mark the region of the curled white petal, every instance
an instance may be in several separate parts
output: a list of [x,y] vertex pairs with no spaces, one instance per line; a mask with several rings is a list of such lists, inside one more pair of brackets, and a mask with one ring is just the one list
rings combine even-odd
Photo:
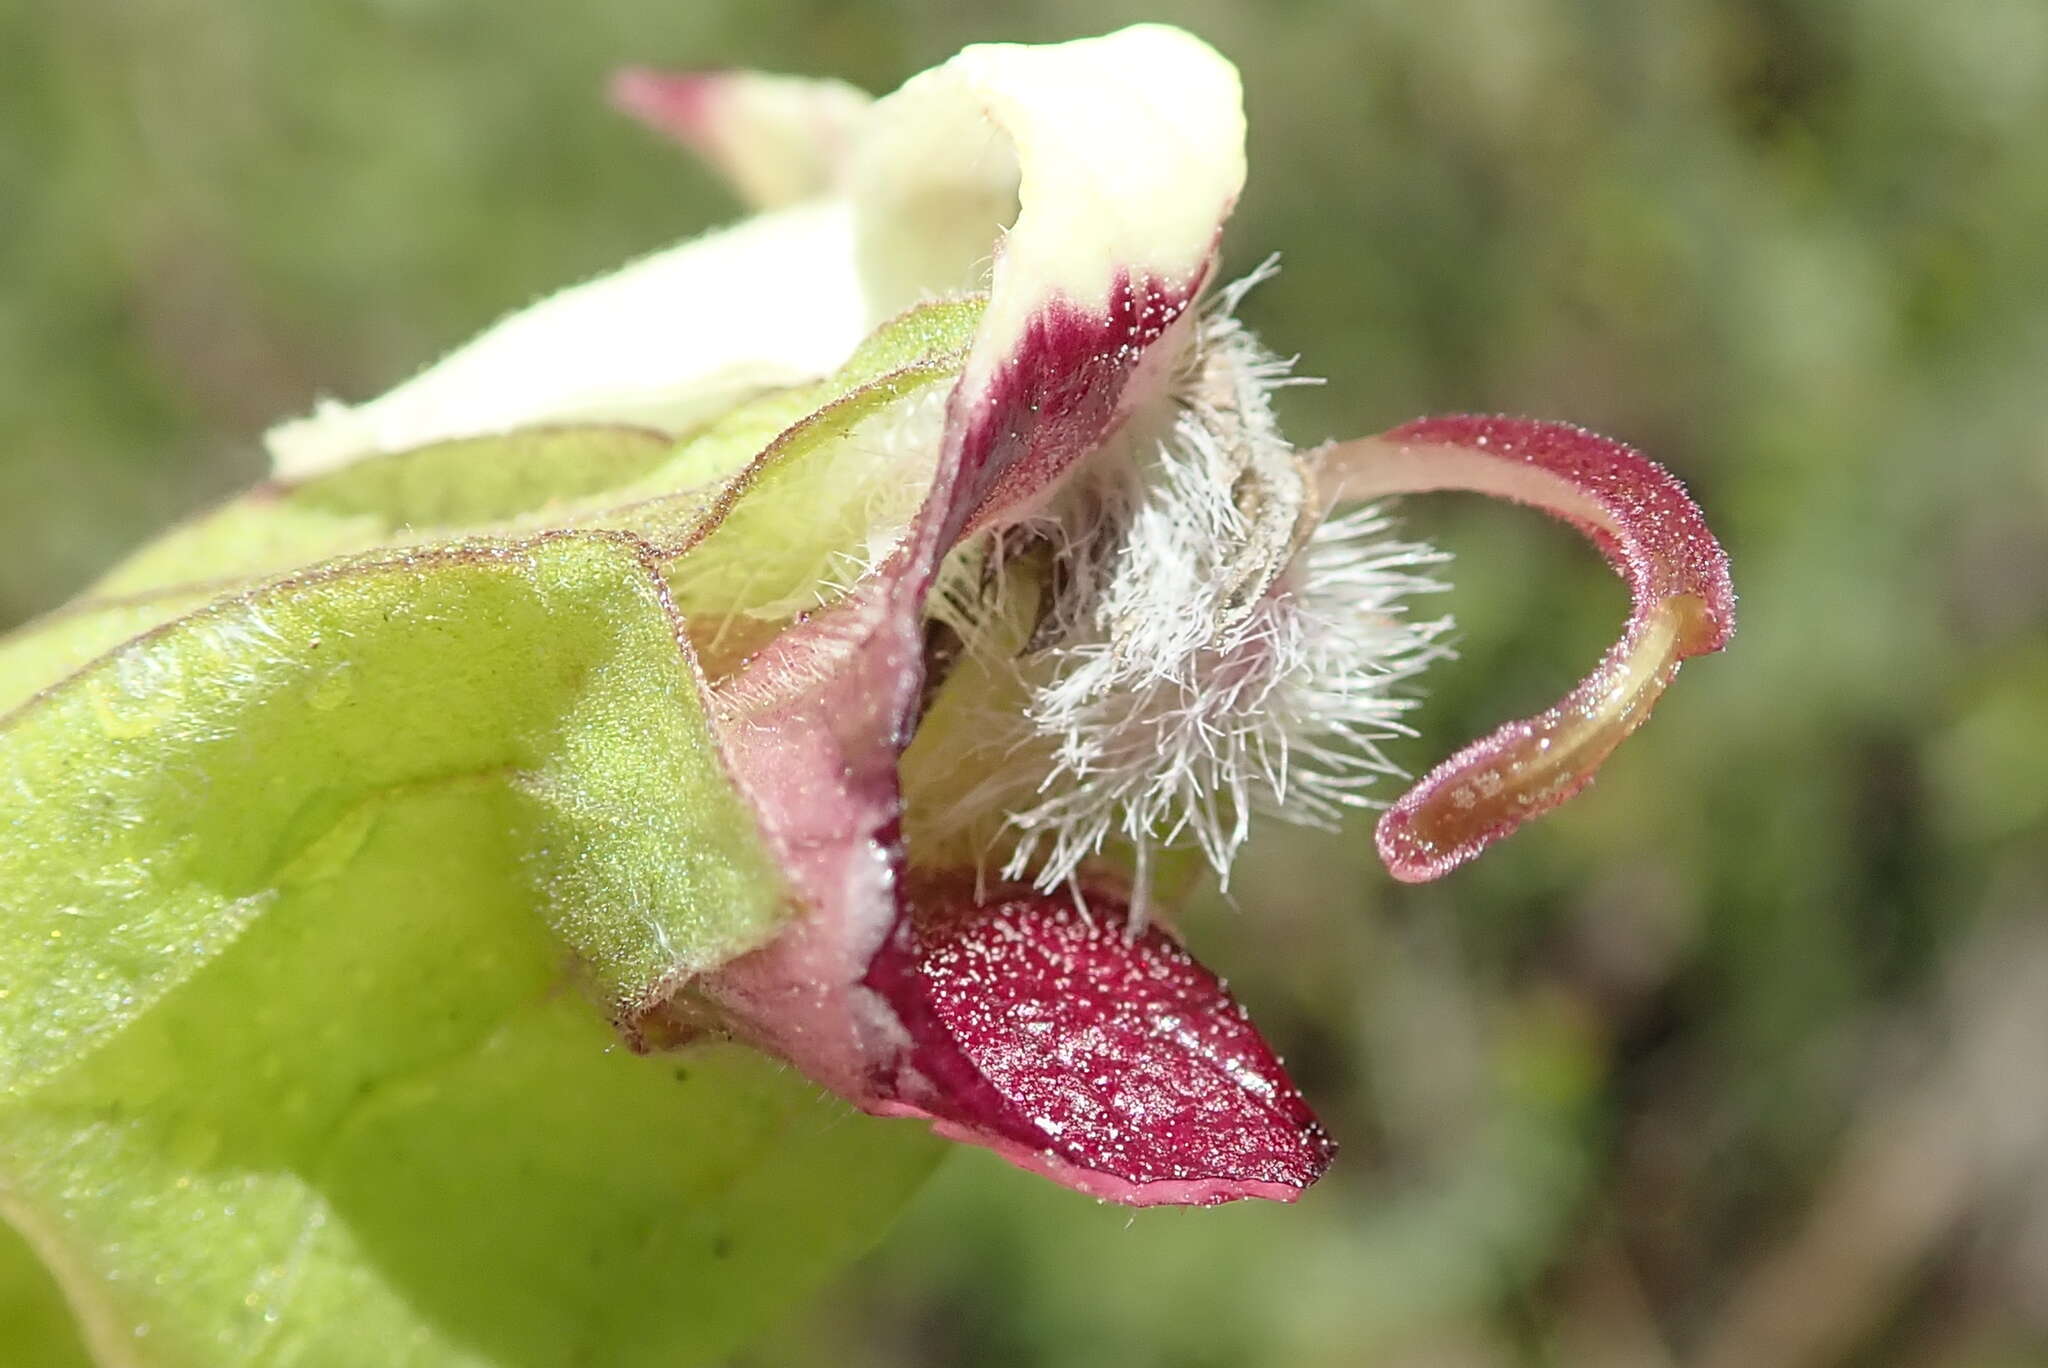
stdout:
[[1120,279],[1138,275],[1167,286],[1192,285],[1205,273],[1246,174],[1241,86],[1234,67],[1200,40],[1169,26],[1139,25],[1103,37],[1049,46],[974,46],[880,102],[852,164],[851,187],[859,212],[859,254],[872,311],[884,316],[931,292],[990,285],[992,302],[969,374],[969,391],[1011,353],[1028,322],[1055,298],[1083,311],[1105,308]]

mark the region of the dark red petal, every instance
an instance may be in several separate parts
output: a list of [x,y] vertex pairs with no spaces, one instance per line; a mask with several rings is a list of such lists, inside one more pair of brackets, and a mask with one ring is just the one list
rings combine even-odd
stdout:
[[1423,778],[1382,818],[1376,837],[1382,860],[1398,879],[1431,880],[1467,861],[1525,821],[1565,802],[1584,787],[1614,748],[1642,722],[1685,658],[1722,649],[1733,632],[1735,600],[1726,558],[1699,509],[1674,476],[1622,443],[1567,425],[1512,418],[1461,416],[1420,420],[1374,438],[1331,446],[1321,453],[1325,478],[1342,500],[1441,490],[1474,490],[1538,507],[1574,525],[1600,548],[1628,584],[1632,613],[1623,635],[1591,675],[1545,713],[1508,724],[1462,749]]
[[896,1084],[897,1098],[876,1110],[930,1117],[943,1135],[989,1147],[1014,1162],[1101,1198],[1132,1204],[1210,1204],[1246,1197],[1292,1200],[1325,1171],[1335,1149],[1271,1051],[1221,982],[1157,925],[1133,932],[1123,901],[1092,893],[1084,910],[1070,896],[1007,888],[978,903],[965,883],[918,889],[912,918],[902,922],[871,966],[865,982],[891,1005],[914,1041]]
[[960,535],[960,518],[969,530],[1016,521],[1047,497],[1060,480],[1115,427],[1127,388],[1137,381],[1146,354],[1186,312],[1207,277],[1204,272],[1180,283],[1117,272],[1102,312],[1085,309],[1061,297],[1051,298],[1025,325],[1013,348],[980,388],[961,386],[948,425],[957,429],[961,465],[950,537]]

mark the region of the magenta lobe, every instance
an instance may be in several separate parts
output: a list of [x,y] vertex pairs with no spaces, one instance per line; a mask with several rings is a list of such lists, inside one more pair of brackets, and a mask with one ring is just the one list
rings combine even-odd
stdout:
[[943,1134],[982,1145],[1096,1196],[1131,1203],[1210,1203],[1251,1196],[1291,1199],[1322,1174],[1335,1150],[1273,1053],[1220,981],[1157,925],[1133,932],[1123,902],[1093,894],[1084,909],[1071,896],[1008,888],[978,903],[965,882],[919,887],[913,909],[869,967],[866,983],[886,999],[915,1042],[896,1083],[896,1110],[931,1116]]
[[961,387],[950,426],[958,432],[959,481],[952,499],[949,542],[965,532],[1008,520],[1036,503],[1115,427],[1128,382],[1149,350],[1185,312],[1206,278],[1206,268],[1181,284],[1119,272],[1100,312],[1054,295],[1030,318],[1015,346],[977,394]]
[[1375,842],[1388,869],[1406,882],[1440,878],[1532,818],[1567,801],[1585,787],[1621,740],[1642,723],[1684,659],[1723,648],[1734,630],[1735,602],[1728,562],[1699,508],[1675,477],[1625,444],[1568,425],[1514,418],[1460,416],[1420,420],[1351,446],[1355,490],[1388,493],[1467,489],[1532,504],[1580,529],[1609,560],[1628,585],[1632,605],[1624,633],[1597,668],[1558,703],[1535,717],[1513,721],[1459,750],[1395,802],[1378,824]]

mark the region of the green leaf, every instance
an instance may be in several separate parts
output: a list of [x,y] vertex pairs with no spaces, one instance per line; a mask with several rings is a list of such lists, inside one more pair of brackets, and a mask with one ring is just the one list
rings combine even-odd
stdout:
[[14,634],[0,639],[0,717],[14,710],[40,690],[57,683],[107,651],[185,613],[203,607],[215,594],[207,588],[173,588],[121,599],[79,602],[61,609]]
[[0,760],[15,836],[0,853],[0,961],[10,966],[0,1006],[0,1159],[7,1214],[49,1249],[100,1352],[145,1326],[149,1363],[327,1362],[341,1341],[393,1363],[691,1362],[718,1353],[868,1237],[931,1161],[922,1136],[842,1119],[797,1081],[750,1054],[686,1055],[684,1067],[620,1051],[585,989],[614,1002],[760,943],[780,921],[780,887],[713,755],[693,680],[645,553],[615,537],[580,534],[423,553],[314,575],[191,616],[93,665],[15,715]]
[[[0,1210],[51,1268],[100,1361],[152,1364],[689,1364],[724,1355],[871,1239],[936,1159],[936,1144],[920,1130],[853,1117],[781,1066],[733,1046],[636,1056],[607,1023],[773,937],[787,913],[782,883],[716,753],[691,638],[720,624],[685,621],[676,602],[756,613],[802,575],[870,538],[877,479],[929,479],[928,446],[881,466],[858,459],[875,426],[956,372],[980,302],[931,305],[888,327],[832,380],[758,401],[681,444],[622,429],[564,429],[424,448],[245,497],[136,556],[83,601],[0,646],[0,778],[11,835],[0,853]],[[733,598],[731,570],[751,556],[773,571]],[[18,1279],[23,1317],[48,1316],[48,1290]]]
[[383,548],[430,544],[490,533],[528,533],[570,521],[574,510],[643,474],[673,453],[675,443],[660,434],[628,427],[534,429],[495,437],[452,441],[365,461],[296,485],[264,485],[167,533],[111,570],[79,600],[0,642],[0,710],[11,709],[109,649],[213,600],[319,562]]

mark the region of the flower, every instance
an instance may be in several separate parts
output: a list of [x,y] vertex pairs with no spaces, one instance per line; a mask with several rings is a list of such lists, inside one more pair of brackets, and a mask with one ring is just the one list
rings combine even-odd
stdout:
[[706,687],[718,752],[784,882],[785,917],[764,942],[713,965],[680,965],[617,1006],[628,1039],[651,1048],[712,1028],[754,1042],[871,1113],[914,1117],[1095,1196],[1138,1204],[1295,1196],[1325,1169],[1334,1147],[1242,1010],[1166,929],[1152,886],[1164,853],[1192,847],[1222,876],[1258,815],[1329,824],[1395,768],[1379,749],[1413,701],[1405,685],[1442,654],[1443,624],[1408,612],[1437,556],[1389,537],[1381,499],[1440,489],[1474,490],[1542,508],[1587,534],[1628,582],[1633,608],[1622,640],[1559,705],[1465,747],[1390,805],[1378,827],[1379,852],[1397,879],[1434,879],[1579,790],[1690,657],[1726,643],[1734,611],[1725,558],[1679,483],[1626,446],[1570,427],[1503,417],[1426,419],[1375,437],[1298,452],[1278,430],[1269,398],[1292,374],[1234,319],[1245,283],[1214,288],[1219,237],[1244,181],[1243,124],[1236,72],[1192,36],[1150,25],[1056,47],[975,46],[876,103],[842,85],[740,73],[621,76],[617,103],[709,158],[761,212],[748,221],[541,301],[382,398],[285,424],[269,438],[280,477],[292,480],[436,443],[571,424],[638,424],[701,451],[702,513],[662,554]]

